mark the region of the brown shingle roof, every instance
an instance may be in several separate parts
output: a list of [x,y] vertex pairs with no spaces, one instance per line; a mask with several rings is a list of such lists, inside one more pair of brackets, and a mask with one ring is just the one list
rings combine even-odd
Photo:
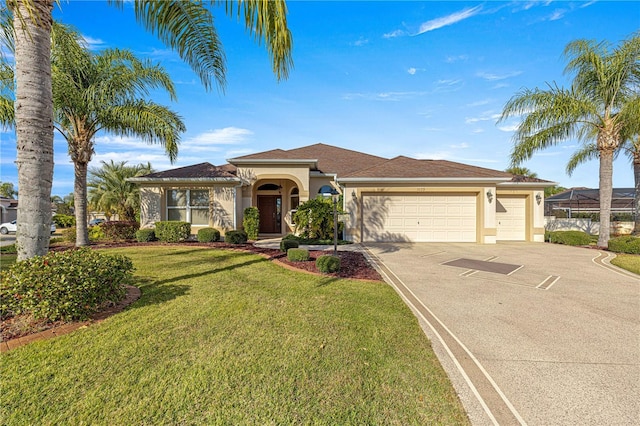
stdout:
[[258,159],[263,160],[267,159],[274,160],[284,159],[291,160],[306,160],[313,159],[318,161],[318,166],[317,171],[328,173],[337,173],[339,176],[348,174],[367,167],[387,161],[387,159],[380,157],[351,150],[321,143],[316,144],[286,151],[279,149],[253,154],[237,158],[243,160]]
[[505,172],[453,162],[445,160],[420,160],[402,156],[398,156],[383,163],[361,170],[359,170],[342,177],[359,178],[509,178],[513,175]]
[[231,165],[215,166],[207,162],[197,164],[149,174],[141,177],[143,178],[154,179],[182,179],[205,178],[235,178],[235,167]]
[[520,175],[513,175],[511,182],[533,183],[552,183],[551,181],[540,179],[539,178]]

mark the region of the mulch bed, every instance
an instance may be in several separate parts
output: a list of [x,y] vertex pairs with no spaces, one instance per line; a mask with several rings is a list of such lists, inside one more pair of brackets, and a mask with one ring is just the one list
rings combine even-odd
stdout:
[[[148,243],[125,242],[123,243],[105,243],[93,244],[89,247],[96,249],[129,247],[157,245],[162,246],[193,246],[235,250],[259,254],[288,268],[330,277],[349,279],[380,281],[383,279],[374,267],[368,262],[362,253],[349,251],[339,251],[338,255],[341,260],[341,268],[339,272],[331,274],[320,274],[315,265],[316,259],[323,255],[332,254],[332,251],[310,251],[310,260],[302,262],[293,262],[288,260],[286,254],[276,249],[257,247],[250,243],[237,245],[221,242],[210,243],[188,242],[176,244],[169,244],[156,242]],[[67,323],[60,321],[54,322],[36,321],[27,317],[14,317],[1,321],[0,326],[0,342],[6,342],[11,339],[15,339],[48,330],[64,327]],[[117,309],[110,308],[95,314],[93,320],[101,320],[122,310],[126,305],[118,304]],[[73,246],[65,244],[57,244],[50,247],[50,251],[61,251],[73,249]],[[128,305],[139,297],[139,291],[135,299],[127,298]]]

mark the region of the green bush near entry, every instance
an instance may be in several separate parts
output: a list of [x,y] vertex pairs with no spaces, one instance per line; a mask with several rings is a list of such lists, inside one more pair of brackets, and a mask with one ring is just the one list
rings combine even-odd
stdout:
[[214,242],[219,241],[220,237],[220,233],[217,229],[213,228],[203,228],[197,231],[197,238],[198,242]]
[[225,233],[224,241],[229,243],[232,244],[242,244],[246,243],[248,239],[247,234],[247,233],[241,230],[232,230],[234,231],[229,231]]
[[259,210],[255,207],[248,207],[244,209],[243,226],[245,232],[246,232],[249,240],[257,240],[259,231]]
[[191,223],[180,221],[160,221],[155,223],[155,236],[162,242],[173,243],[186,240],[190,237],[191,229]]
[[287,256],[288,260],[296,262],[299,261],[308,261],[310,257],[309,252],[307,249],[297,248],[290,248],[287,252]]
[[330,273],[339,272],[341,265],[341,261],[339,257],[331,255],[324,255],[317,258],[316,263],[316,267],[320,272],[325,273]]
[[136,240],[139,242],[151,242],[156,240],[155,232],[154,229],[145,228],[143,229],[139,229],[136,233]]
[[283,252],[288,252],[289,249],[294,248],[298,248],[300,243],[296,240],[292,239],[282,239],[280,243],[280,250]]

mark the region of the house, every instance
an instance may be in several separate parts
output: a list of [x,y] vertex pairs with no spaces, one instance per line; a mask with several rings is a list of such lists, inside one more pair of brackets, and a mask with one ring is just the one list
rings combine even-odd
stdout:
[[246,207],[255,206],[260,210],[260,236],[280,236],[294,231],[290,213],[300,204],[333,188],[343,194],[345,238],[357,242],[385,241],[494,243],[501,240],[544,241],[544,188],[555,183],[547,181],[444,160],[420,160],[402,156],[389,159],[321,143],[290,150],[276,149],[230,159],[223,167],[204,163],[151,174],[131,179],[141,187],[141,226],[148,227],[161,220],[182,220],[190,222],[194,230],[200,227],[215,227],[222,231],[241,228],[243,212]]
[[10,222],[17,219],[17,209],[18,201],[14,199],[5,197],[0,197],[0,223]]

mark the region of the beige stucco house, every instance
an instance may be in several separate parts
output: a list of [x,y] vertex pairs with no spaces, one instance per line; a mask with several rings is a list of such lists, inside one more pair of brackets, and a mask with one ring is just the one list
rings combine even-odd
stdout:
[[544,188],[553,182],[513,175],[500,171],[442,160],[420,160],[401,156],[389,159],[324,144],[317,144],[291,150],[277,149],[230,159],[228,164],[217,166],[205,163],[164,171],[133,179],[141,188],[141,227],[152,227],[157,220],[183,220],[191,222],[193,232],[202,227],[214,227],[223,232],[242,227],[243,210],[254,205],[260,210],[260,236],[280,236],[295,231],[290,214],[300,204],[333,188],[343,194],[345,217],[345,238],[357,242],[386,241],[437,242],[471,242],[489,244],[502,240],[521,241],[544,241]]

